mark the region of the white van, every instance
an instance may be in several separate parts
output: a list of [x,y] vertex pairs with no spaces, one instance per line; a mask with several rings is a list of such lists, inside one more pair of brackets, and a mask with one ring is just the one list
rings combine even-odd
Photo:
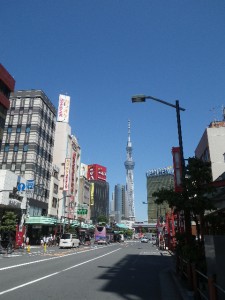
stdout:
[[76,235],[74,234],[69,233],[65,233],[61,236],[59,244],[59,248],[68,248],[79,247],[80,243],[80,242]]

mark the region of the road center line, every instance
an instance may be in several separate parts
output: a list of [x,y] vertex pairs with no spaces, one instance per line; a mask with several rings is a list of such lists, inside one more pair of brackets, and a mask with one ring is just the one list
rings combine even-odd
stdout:
[[99,259],[103,257],[111,254],[121,249],[120,247],[119,249],[117,249],[105,254],[94,258],[83,262],[70,267],[57,272],[55,272],[45,276],[39,278],[28,282],[14,287],[4,291],[0,292],[0,295],[2,295],[13,291],[21,288],[25,286],[27,286],[33,284],[37,282],[53,276],[57,275],[61,273],[69,270],[80,266],[95,260]]

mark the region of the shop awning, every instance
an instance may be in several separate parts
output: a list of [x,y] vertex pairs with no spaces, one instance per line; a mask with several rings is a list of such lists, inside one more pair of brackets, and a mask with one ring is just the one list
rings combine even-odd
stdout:
[[44,225],[55,225],[57,223],[57,219],[50,217],[42,216],[38,216],[36,217],[32,217],[26,218],[25,223],[25,224],[29,224]]
[[122,223],[118,223],[114,226],[120,229],[128,229],[130,228],[126,226],[126,225]]

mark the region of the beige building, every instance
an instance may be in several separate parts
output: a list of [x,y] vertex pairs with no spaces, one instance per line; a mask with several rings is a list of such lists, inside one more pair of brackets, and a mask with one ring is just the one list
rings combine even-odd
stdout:
[[57,210],[58,218],[61,219],[73,220],[77,219],[76,208],[78,205],[79,178],[80,168],[80,160],[81,150],[76,138],[71,133],[71,129],[70,125],[66,122],[57,122],[56,125],[55,138],[55,142],[53,156],[53,164],[59,167],[59,172],[58,177],[59,181],[57,203]]
[[206,128],[195,151],[195,156],[205,161],[211,162],[212,176],[213,181],[215,181],[219,176],[225,172],[225,121],[215,121],[210,124],[208,128]]

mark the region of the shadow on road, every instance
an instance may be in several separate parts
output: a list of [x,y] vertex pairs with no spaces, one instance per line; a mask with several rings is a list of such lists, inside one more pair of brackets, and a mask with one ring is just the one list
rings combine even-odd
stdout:
[[118,264],[113,267],[110,267],[106,265],[99,265],[99,268],[105,268],[106,272],[99,279],[107,280],[108,283],[104,286],[103,291],[112,293],[116,294],[121,298],[129,300],[146,300],[144,299],[158,300],[162,299],[161,295],[161,290],[160,273],[171,267],[172,263],[172,257],[167,255],[160,255],[162,256],[147,254],[144,253],[140,255],[127,255],[127,257],[119,262]]

